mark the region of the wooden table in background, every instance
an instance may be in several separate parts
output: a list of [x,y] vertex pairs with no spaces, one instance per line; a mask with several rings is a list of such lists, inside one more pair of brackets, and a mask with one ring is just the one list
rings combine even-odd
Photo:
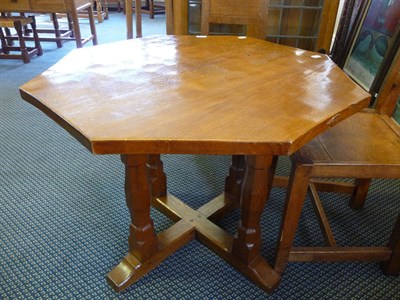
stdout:
[[[40,109],[70,133],[94,154],[119,154],[125,166],[125,186],[126,200],[131,216],[128,254],[107,276],[114,290],[121,291],[159,265],[161,261],[195,237],[264,290],[270,291],[278,285],[281,277],[260,254],[261,241],[260,218],[271,188],[277,156],[290,154],[322,132],[368,105],[370,96],[350,79],[326,56],[250,38],[213,36],[205,38],[190,36],[155,36],[75,50],[42,74],[22,86],[20,90],[23,98]],[[196,210],[167,192],[166,180],[159,154],[212,154],[233,155],[232,165],[225,183],[225,191],[218,197]],[[234,206],[241,206],[241,216],[236,235],[232,236],[212,222]],[[157,235],[150,217],[150,204],[177,222],[172,227]]]
[[[0,12],[12,12],[35,13],[61,13],[70,14],[73,28],[73,37],[69,38],[65,37],[60,37],[41,39],[46,41],[63,40],[75,40],[78,48],[80,48],[88,41],[92,40],[95,46],[97,43],[97,39],[92,6],[92,0],[0,0]],[[91,34],[86,38],[82,38],[78,16],[78,12],[84,10],[88,11]]]

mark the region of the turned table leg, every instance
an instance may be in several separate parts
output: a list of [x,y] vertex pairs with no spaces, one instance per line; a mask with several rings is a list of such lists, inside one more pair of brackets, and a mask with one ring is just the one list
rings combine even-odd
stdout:
[[122,160],[125,165],[125,188],[126,202],[130,212],[131,218],[129,241],[129,249],[140,261],[144,261],[148,259],[157,252],[157,238],[155,234],[153,223],[150,217],[150,205],[152,196],[150,186],[148,180],[147,155],[123,155]]
[[246,168],[246,163],[244,155],[232,155],[232,162],[229,170],[229,174],[225,181],[225,193],[230,194],[231,198],[236,200],[238,205],[241,197],[241,191],[243,180],[245,174]]
[[129,244],[129,252],[115,268],[109,272],[107,278],[113,289],[119,292],[123,290],[160,264],[167,257],[190,241],[195,237],[195,227],[191,224],[183,220],[173,225],[168,229],[157,235],[156,234],[150,215],[150,206],[153,199],[153,194],[158,196],[166,193],[166,181],[159,155],[121,155],[122,161],[125,165],[125,189],[126,203],[130,213],[131,218],[130,231],[128,240]]
[[[130,212],[131,218],[129,241],[129,252],[122,260],[108,275],[108,281],[116,291],[121,291],[140,278],[154,268],[163,260],[175,251],[196,237],[200,241],[219,255],[264,290],[271,291],[277,286],[280,280],[280,276],[266,261],[260,254],[261,242],[260,218],[271,187],[277,159],[272,156],[248,156],[245,163],[243,155],[234,158],[230,173],[226,181],[227,185],[225,193],[196,210],[191,208],[175,197],[167,193],[166,182],[166,176],[163,170],[163,165],[158,154],[149,155],[122,155],[122,160],[125,165],[125,186],[126,202]],[[207,218],[222,214],[228,208],[241,201],[241,218],[237,235],[234,238]],[[177,222],[157,236],[150,215],[150,204]],[[234,191],[232,198],[229,191]],[[237,198],[241,195],[241,200]]]
[[270,192],[277,162],[277,158],[273,156],[246,156],[247,167],[243,183],[241,203],[241,219],[239,223],[238,230],[233,243],[232,254],[244,262],[249,264],[260,256],[261,240],[261,235],[260,220],[265,204]]
[[159,154],[153,154],[148,156],[148,162],[150,182],[152,191],[152,196],[154,197],[161,196],[165,196],[167,192],[166,176],[163,170],[163,164],[162,162]]
[[241,209],[241,218],[238,227],[237,233],[233,239],[227,254],[221,256],[234,266],[260,287],[269,292],[278,286],[280,279],[280,275],[273,270],[273,269],[261,255],[261,236],[260,219],[266,202],[269,196],[277,163],[277,157],[265,155],[267,156],[246,156],[246,162],[244,165],[242,160],[241,165],[246,166],[245,174],[242,181],[240,205]]
[[200,212],[210,220],[214,222],[223,217],[232,210],[240,206],[241,191],[243,179],[246,167],[245,156],[243,155],[232,155],[232,162],[229,171],[229,173],[225,180],[225,186],[224,193],[218,197],[210,201],[204,205],[197,210]]

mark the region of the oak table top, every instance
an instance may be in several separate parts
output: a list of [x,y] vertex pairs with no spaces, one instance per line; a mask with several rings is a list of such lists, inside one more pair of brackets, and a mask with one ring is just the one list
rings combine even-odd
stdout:
[[354,83],[326,56],[283,46],[250,38],[242,39],[235,37],[210,37],[206,38],[160,36],[126,41],[73,51],[58,63],[20,88],[24,98],[35,105],[47,107],[64,127],[69,130],[87,147],[95,154],[156,153],[292,154],[299,146],[319,133],[363,107],[369,95]]
[[[126,170],[126,197],[132,220],[130,231],[128,255],[108,275],[108,280],[117,291],[125,288],[156,266],[169,255],[195,237],[201,241],[263,289],[270,291],[278,284],[280,276],[261,256],[259,219],[270,191],[276,163],[276,156],[291,154],[320,133],[369,105],[370,95],[348,78],[327,56],[251,38],[219,36],[154,36],[131,40],[74,50],[53,66],[21,87],[22,98],[39,108],[70,133],[94,154],[120,154]],[[233,158],[224,193],[196,211],[166,192],[166,182],[159,154],[179,154],[231,154]],[[210,221],[235,205],[241,205],[241,218],[236,236],[232,237]],[[149,213],[150,203],[177,222],[163,233],[156,235]]]

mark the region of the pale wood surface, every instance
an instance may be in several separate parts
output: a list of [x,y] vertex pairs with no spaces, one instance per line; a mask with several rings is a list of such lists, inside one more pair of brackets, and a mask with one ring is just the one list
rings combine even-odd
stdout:
[[[159,36],[126,41],[73,51],[51,68],[21,87],[22,97],[41,109],[71,133],[95,154],[156,153],[285,154],[290,154],[320,133],[366,106],[369,101],[369,95],[347,77],[328,57],[251,38],[219,37],[198,38],[191,36]],[[120,53],[116,57],[106,53]]]

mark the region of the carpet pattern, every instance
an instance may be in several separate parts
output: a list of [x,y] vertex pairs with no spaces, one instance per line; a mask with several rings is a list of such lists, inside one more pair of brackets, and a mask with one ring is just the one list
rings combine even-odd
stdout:
[[[67,133],[37,109],[23,101],[19,96],[18,87],[52,65],[76,46],[73,42],[69,42],[57,50],[55,43],[42,43],[45,55],[32,58],[31,63],[26,65],[17,60],[0,60],[0,299],[400,299],[400,278],[383,276],[378,263],[289,263],[278,289],[272,294],[267,294],[243,277],[215,254],[197,241],[193,241],[168,258],[157,268],[126,290],[117,294],[106,284],[105,275],[126,255],[129,215],[125,204],[123,188],[123,165],[117,155],[94,156]],[[346,196],[323,194],[322,199],[340,245],[385,245],[400,207],[400,184],[398,180],[374,180],[365,208],[359,212],[348,209]],[[168,179],[169,191],[196,209],[220,193],[230,162],[229,157],[224,156],[162,155]],[[262,253],[269,262],[273,262],[285,190],[274,187],[262,218]],[[322,245],[322,239],[309,201],[307,201],[296,238],[295,245]],[[112,13],[109,20],[97,25],[100,44],[125,38],[124,14]],[[144,15],[144,35],[163,34],[165,19],[162,15],[151,21]],[[234,234],[239,212],[235,211],[219,222],[220,226]],[[151,211],[157,232],[167,228],[173,223],[157,211]],[[289,164],[286,156],[279,160],[278,174],[288,174]],[[88,30],[87,22],[83,21],[82,30]]]

